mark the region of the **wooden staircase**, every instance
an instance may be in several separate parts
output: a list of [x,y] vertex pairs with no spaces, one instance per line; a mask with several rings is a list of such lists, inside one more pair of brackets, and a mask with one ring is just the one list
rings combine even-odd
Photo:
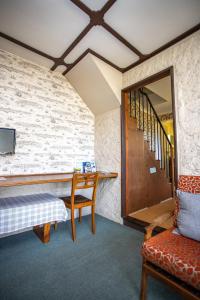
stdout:
[[154,205],[168,198],[172,197],[173,193],[173,183],[174,179],[173,166],[173,148],[154,108],[148,96],[141,88],[130,92],[128,96],[126,123],[126,137],[127,143],[126,147],[127,151],[126,160],[127,167],[126,186],[126,215],[144,208],[150,206]]
[[158,116],[147,94],[142,89],[138,89],[133,92],[134,93],[130,92],[129,98],[130,104],[130,117],[137,120],[137,129],[143,131],[144,135],[144,140],[148,142],[150,151],[154,152],[155,156],[153,157],[160,162],[160,168],[165,170],[166,175],[172,182],[173,178],[171,164],[173,160],[173,147]]

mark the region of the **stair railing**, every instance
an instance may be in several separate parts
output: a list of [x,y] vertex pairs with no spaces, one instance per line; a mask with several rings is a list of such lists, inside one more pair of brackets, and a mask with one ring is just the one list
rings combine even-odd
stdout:
[[131,90],[129,94],[130,106],[130,117],[137,119],[137,127],[139,130],[143,130],[144,134],[144,139],[148,141],[150,150],[155,152],[155,158],[160,161],[160,168],[165,170],[166,176],[170,179],[173,185],[174,175],[173,148],[171,143],[159,118],[149,98],[148,94],[144,92],[143,88],[135,90]]

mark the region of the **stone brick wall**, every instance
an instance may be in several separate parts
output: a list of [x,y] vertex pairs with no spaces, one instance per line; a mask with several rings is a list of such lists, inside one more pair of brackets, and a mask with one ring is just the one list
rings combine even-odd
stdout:
[[[0,175],[38,173],[63,172],[72,171],[77,161],[94,160],[94,116],[66,78],[59,74],[48,70],[7,52],[0,50],[0,127],[15,128],[17,133],[16,142],[16,151],[15,155],[0,156]],[[48,184],[0,188],[0,198],[5,197],[28,194],[49,192],[56,195],[69,195],[71,190],[70,184],[62,183],[52,183]],[[84,209],[83,215],[88,214],[90,210]]]
[[94,116],[65,77],[56,73],[50,72],[46,69],[0,49],[0,127],[15,128],[17,133],[16,142],[16,155],[7,156],[0,156],[0,175],[11,174],[61,172],[68,171],[72,171],[77,161],[81,161],[94,159]]

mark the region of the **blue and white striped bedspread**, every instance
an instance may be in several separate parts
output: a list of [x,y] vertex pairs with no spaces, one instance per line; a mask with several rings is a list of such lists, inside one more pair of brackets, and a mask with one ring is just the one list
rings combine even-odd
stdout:
[[0,234],[4,234],[13,232],[38,225],[49,223],[55,221],[65,221],[67,218],[67,213],[66,208],[62,200],[52,195],[47,193],[39,194],[13,197],[5,198],[0,198]]

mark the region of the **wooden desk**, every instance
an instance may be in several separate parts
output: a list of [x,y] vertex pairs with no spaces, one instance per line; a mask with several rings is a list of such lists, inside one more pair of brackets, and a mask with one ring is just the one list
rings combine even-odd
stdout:
[[[53,183],[64,182],[68,182],[72,181],[73,173],[51,173],[49,174],[31,174],[23,175],[3,176],[5,175],[0,176],[0,182],[0,187],[10,187],[14,186],[31,185],[40,184]],[[102,179],[108,179],[117,178],[118,174],[119,173],[107,173],[99,172],[99,178]],[[1,180],[2,178],[6,178],[3,180]]]
[[[27,185],[44,184],[51,183],[68,182],[72,181],[73,173],[52,173],[48,174],[32,174],[22,175],[4,176],[0,176],[0,187],[7,187],[20,186]],[[43,243],[47,243],[49,241],[50,237],[50,223],[44,224],[44,225],[42,229],[39,225],[34,227],[34,231]],[[102,179],[108,179],[117,178],[118,174],[116,173],[107,173],[99,172],[99,178]]]

